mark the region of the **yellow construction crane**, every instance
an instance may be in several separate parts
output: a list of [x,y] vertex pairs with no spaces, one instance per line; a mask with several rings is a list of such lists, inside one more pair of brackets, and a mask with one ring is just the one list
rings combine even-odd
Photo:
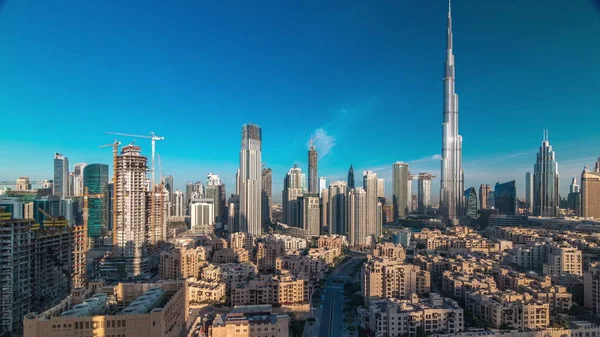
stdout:
[[44,227],[54,227],[67,226],[68,224],[68,220],[61,219],[58,217],[53,216],[48,213],[43,209],[37,206],[37,210],[43,214],[45,218],[44,220],[49,219],[51,223],[47,224],[48,223],[44,223]]
[[114,147],[113,148],[113,176],[112,180],[113,186],[113,215],[112,213],[113,219],[113,230],[112,234],[113,242],[113,247],[117,246],[116,245],[117,237],[117,201],[116,194],[117,184],[118,162],[118,149],[121,143],[115,139],[113,143],[100,146],[98,147],[102,148],[110,146]]
[[86,251],[89,247],[88,236],[89,216],[89,207],[88,200],[90,197],[93,198],[103,198],[105,194],[89,194],[89,192],[88,187],[85,187],[83,199],[84,199],[83,211],[84,227],[84,244]]
[[125,136],[131,137],[142,138],[146,138],[151,139],[152,149],[151,157],[152,161],[152,177],[151,184],[153,185],[156,183],[155,178],[155,142],[157,141],[164,140],[164,137],[160,136],[156,136],[154,132],[150,132],[150,136],[138,135],[110,132],[106,132],[106,134]]

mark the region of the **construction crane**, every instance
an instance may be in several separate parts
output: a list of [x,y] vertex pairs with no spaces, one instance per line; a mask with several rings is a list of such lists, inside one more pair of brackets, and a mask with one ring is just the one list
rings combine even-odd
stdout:
[[68,220],[61,219],[58,217],[53,216],[48,213],[43,209],[37,206],[37,210],[44,215],[45,219],[43,220],[46,220],[46,218],[50,219],[51,223],[49,224],[44,224],[45,227],[52,227],[67,226],[68,224]]
[[155,183],[155,142],[157,141],[164,140],[164,137],[160,136],[156,136],[154,132],[150,132],[150,136],[138,135],[110,132],[106,132],[106,134],[108,134],[124,136],[132,137],[145,138],[151,139],[152,148],[152,152],[151,156],[152,160],[152,180],[151,182],[153,186]]
[[86,250],[89,248],[88,236],[89,216],[89,205],[88,200],[90,197],[93,198],[103,198],[105,194],[89,194],[89,191],[87,186],[86,188],[85,186],[83,199],[84,199],[83,211],[84,227],[84,246]]
[[315,141],[321,137],[319,136],[318,136],[314,138],[313,138],[311,134],[311,140],[310,138],[309,143],[310,149],[313,149],[314,147],[314,141]]
[[[0,185],[16,186],[17,185],[17,181],[0,181]],[[49,181],[45,180],[42,180],[40,181],[28,181],[29,184],[34,185],[41,185]]]
[[112,213],[113,219],[113,231],[112,235],[113,239],[113,247],[116,247],[117,235],[117,203],[116,192],[117,184],[118,162],[118,149],[121,144],[116,138],[113,143],[100,146],[98,147],[102,148],[110,146],[114,147],[113,148],[113,176],[112,180],[113,186],[113,215]]

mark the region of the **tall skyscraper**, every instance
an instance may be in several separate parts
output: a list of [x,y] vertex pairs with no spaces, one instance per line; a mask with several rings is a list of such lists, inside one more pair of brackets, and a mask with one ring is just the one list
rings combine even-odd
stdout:
[[465,215],[470,218],[475,219],[477,218],[477,213],[478,205],[476,192],[474,187],[472,187],[467,189],[464,193],[465,201]]
[[499,210],[499,214],[516,215],[517,194],[516,187],[516,183],[514,180],[512,181],[500,184],[499,182],[495,184],[494,197],[494,202],[495,208]]
[[312,194],[308,193],[301,196],[302,218],[302,227],[308,234],[312,236],[316,236],[320,235],[320,202],[318,194]]
[[272,168],[263,168],[262,173],[262,215],[263,223],[267,224],[272,222],[272,212],[271,208],[272,204]]
[[431,208],[431,181],[435,176],[428,173],[419,173],[418,177],[417,194],[418,212],[421,214],[426,214],[428,209]]
[[321,233],[325,233],[325,229],[329,229],[329,191],[327,188],[323,188],[321,192],[321,206]]
[[73,166],[73,184],[72,191],[73,191],[72,195],[75,196],[83,196],[84,192],[84,186],[83,182],[84,178],[83,176],[84,170],[87,165],[86,163],[78,163]]
[[491,191],[491,186],[488,184],[481,184],[479,190],[479,203],[480,209],[485,209],[490,208],[488,205],[488,201],[489,195]]
[[173,177],[170,175],[163,178],[162,182],[169,195],[169,206],[170,208],[169,213],[177,216],[176,214],[175,205],[174,184]]
[[579,193],[580,191],[580,187],[577,183],[577,181],[576,177],[573,177],[571,184],[569,188],[569,193]]
[[412,181],[414,176],[409,172],[408,171],[407,190],[407,203],[406,210],[407,214],[412,212]]
[[581,178],[581,216],[588,217],[600,218],[600,158],[599,158],[595,165],[594,171],[590,171],[587,166],[583,170]]
[[218,175],[210,173],[207,176],[207,184],[205,190],[205,198],[209,198],[213,200],[214,206],[214,210],[213,214],[215,218],[214,221],[216,223],[220,223],[221,219],[221,186],[221,181]]
[[168,192],[162,183],[152,185],[151,189],[146,194],[146,242],[150,245],[154,245],[166,241],[167,235],[167,218],[169,202],[169,197]]
[[330,184],[328,193],[329,197],[328,207],[329,217],[328,221],[330,234],[336,234],[345,235],[347,234],[346,215],[346,209],[347,183],[342,181],[337,181]]
[[377,181],[377,195],[378,199],[381,198],[385,199],[385,183],[384,179],[380,178]]
[[310,146],[308,153],[309,172],[308,181],[308,193],[315,194],[319,192],[318,187],[318,161],[317,152],[315,148],[313,140],[311,135]]
[[533,177],[531,173],[532,172],[526,172],[525,181],[525,191],[526,203],[526,207],[528,210],[532,210],[533,206]]
[[184,196],[183,192],[178,189],[174,192],[173,198],[174,202],[174,210],[173,215],[177,217],[182,217],[185,215],[184,206],[185,205]]
[[[373,171],[363,171],[363,189],[366,193],[365,198],[366,196],[366,207],[363,212],[366,212],[366,226],[367,226],[365,234],[367,236],[371,235],[375,237],[381,231],[377,228],[381,226],[381,219],[377,219],[377,208],[378,200],[377,196],[378,190],[378,179],[376,173]],[[350,222],[348,226],[351,226]],[[352,193],[352,190],[349,192]]]
[[368,193],[364,189],[359,187],[360,188],[351,189],[348,193],[347,220],[348,218],[348,237],[350,245],[358,246],[362,246],[366,245],[368,235],[374,235],[369,233],[368,216]]
[[141,263],[145,248],[146,232],[145,228],[146,224],[146,184],[147,158],[141,155],[141,148],[138,146],[129,145],[121,148],[121,155],[117,157],[117,177],[115,189],[116,207],[115,211],[116,213],[116,241],[113,250],[115,255],[126,259],[126,272],[128,276],[133,276],[140,275],[142,271]]
[[261,205],[262,177],[262,133],[259,125],[249,124],[245,124],[242,128],[242,138],[240,154],[239,188],[240,204],[240,231],[250,233],[256,236],[262,235],[262,209]]
[[240,169],[237,169],[236,174],[236,195],[240,195]]
[[92,164],[84,167],[83,171],[81,172],[83,189],[87,189],[88,195],[104,195],[101,197],[88,197],[88,223],[87,234],[90,239],[88,242],[97,246],[102,245],[102,237],[106,236],[108,229],[108,222],[110,214],[108,213],[109,209],[110,198],[108,194],[108,175],[109,169],[108,165],[102,164]]
[[407,163],[399,162],[393,163],[392,172],[393,196],[394,220],[405,217],[407,214],[407,207],[409,199],[408,191],[409,167]]
[[349,190],[355,188],[355,183],[354,170],[352,164],[349,169],[348,174],[347,187]]
[[576,177],[574,177],[570,186],[569,192],[567,200],[568,206],[569,209],[573,211],[574,215],[580,215],[581,207],[581,198],[580,187],[577,183]]
[[559,178],[558,165],[555,154],[549,142],[547,130],[545,131],[543,141],[538,153],[536,163],[534,167],[534,201],[533,216],[554,217],[558,215],[559,203]]
[[464,174],[462,166],[462,136],[459,135],[458,116],[458,96],[455,91],[455,65],[453,51],[452,20],[450,6],[448,12],[447,43],[444,83],[444,102],[443,125],[442,150],[440,190],[440,210],[444,219],[451,222],[456,223],[463,212],[464,205],[463,197],[464,189]]
[[55,153],[54,158],[54,171],[53,190],[53,194],[61,197],[65,197],[69,195],[69,167],[68,158],[59,153]]
[[289,170],[284,180],[284,184],[282,194],[283,222],[291,226],[302,227],[301,210],[301,206],[299,198],[305,193],[305,175],[299,167],[295,163],[294,167]]
[[319,180],[319,195],[321,198],[322,191],[325,189],[327,189],[326,181],[326,177],[320,177]]

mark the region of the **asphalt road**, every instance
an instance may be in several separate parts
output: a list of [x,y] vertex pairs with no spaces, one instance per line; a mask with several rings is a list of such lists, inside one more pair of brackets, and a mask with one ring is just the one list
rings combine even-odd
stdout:
[[325,297],[323,303],[323,308],[320,323],[320,328],[319,337],[339,337],[345,335],[344,324],[344,285],[343,281],[350,280],[349,275],[355,265],[361,262],[357,259],[353,259],[353,260],[344,265],[331,276],[327,282],[324,292]]

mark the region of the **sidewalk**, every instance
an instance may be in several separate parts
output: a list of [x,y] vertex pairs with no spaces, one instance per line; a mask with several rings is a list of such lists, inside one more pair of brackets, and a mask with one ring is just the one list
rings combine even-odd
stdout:
[[322,311],[321,309],[317,309],[313,311],[314,315],[310,317],[312,317],[316,319],[311,325],[308,321],[305,326],[303,336],[306,337],[318,337],[320,329],[320,323]]

